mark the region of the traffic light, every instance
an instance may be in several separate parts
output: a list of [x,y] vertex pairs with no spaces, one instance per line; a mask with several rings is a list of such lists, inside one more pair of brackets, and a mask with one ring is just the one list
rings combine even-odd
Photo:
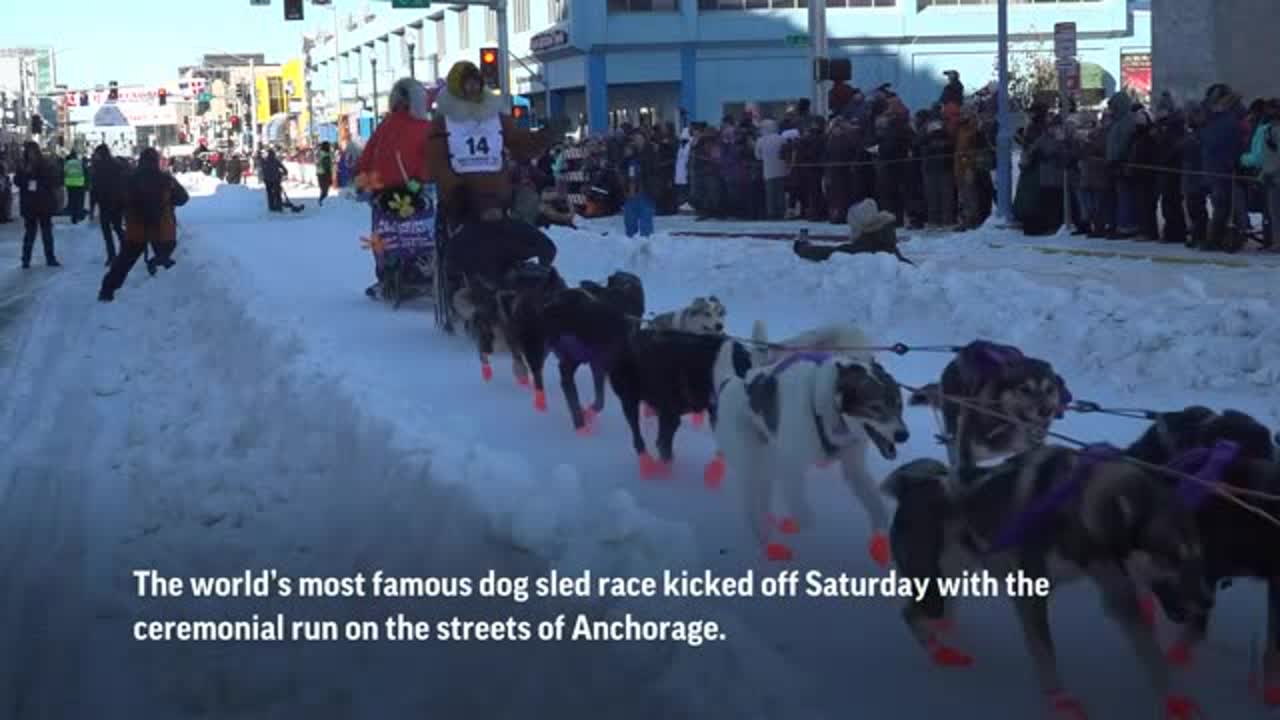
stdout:
[[39,135],[43,134],[44,124],[43,118],[38,114],[36,115],[32,115],[30,119],[30,131],[32,135]]
[[157,93],[158,103],[161,106],[165,106],[167,103],[167,90],[164,88],[160,88]]
[[284,5],[284,17],[286,21],[300,21],[304,19],[303,0],[285,0]]
[[492,88],[498,88],[501,84],[500,80],[499,55],[499,48],[487,47],[481,49],[480,58],[481,61],[480,66],[481,76],[485,85]]
[[118,85],[116,81],[111,81],[108,85],[108,101],[113,102],[118,101]]
[[87,92],[80,92],[78,100],[78,105],[81,107],[87,107],[89,104],[89,97]]

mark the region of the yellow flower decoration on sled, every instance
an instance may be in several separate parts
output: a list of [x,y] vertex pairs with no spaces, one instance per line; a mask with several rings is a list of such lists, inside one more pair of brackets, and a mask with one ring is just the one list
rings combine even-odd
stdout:
[[409,195],[398,194],[387,204],[391,210],[399,214],[400,217],[406,219],[412,216],[415,211],[413,200]]

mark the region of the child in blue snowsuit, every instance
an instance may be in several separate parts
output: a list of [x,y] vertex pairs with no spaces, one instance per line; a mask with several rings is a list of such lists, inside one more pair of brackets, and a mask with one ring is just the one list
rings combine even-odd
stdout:
[[622,166],[626,191],[626,199],[623,207],[625,231],[628,238],[634,237],[637,233],[642,237],[652,236],[654,229],[654,216],[656,211],[655,190],[656,152],[648,143],[643,132],[638,131],[633,133],[626,148]]

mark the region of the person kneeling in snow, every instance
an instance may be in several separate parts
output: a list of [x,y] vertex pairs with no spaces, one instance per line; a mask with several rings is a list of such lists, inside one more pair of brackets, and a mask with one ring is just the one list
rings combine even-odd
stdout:
[[125,223],[125,236],[120,250],[103,280],[98,298],[101,302],[111,302],[138,259],[150,244],[155,255],[147,262],[148,271],[154,276],[157,266],[173,267],[172,255],[176,247],[176,220],[173,208],[187,204],[189,197],[187,191],[169,174],[161,170],[159,153],[153,148],[146,148],[140,155],[137,168],[128,179],[124,209]]
[[793,246],[793,251],[799,257],[816,262],[828,260],[835,253],[857,254],[884,253],[893,255],[905,264],[915,264],[900,254],[896,232],[896,215],[880,210],[874,200],[867,199],[850,208],[847,217],[850,230],[850,242],[834,245],[817,245],[805,239],[798,239]]

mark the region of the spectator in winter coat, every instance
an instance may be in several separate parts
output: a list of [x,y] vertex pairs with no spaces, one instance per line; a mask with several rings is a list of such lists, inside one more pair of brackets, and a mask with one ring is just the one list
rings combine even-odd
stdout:
[[1160,240],[1157,213],[1158,189],[1158,175],[1153,169],[1159,163],[1159,148],[1152,119],[1146,109],[1140,109],[1134,112],[1135,128],[1130,156],[1130,166],[1128,174],[1132,181],[1135,215],[1137,221],[1138,239],[1155,242]]
[[1068,169],[1072,160],[1065,127],[1059,118],[1055,118],[1030,148],[1023,160],[1025,169],[1034,167],[1038,175],[1039,195],[1035,214],[1023,221],[1024,232],[1028,235],[1047,235],[1055,233],[1063,224],[1064,201],[1064,186]]
[[1117,92],[1107,102],[1112,121],[1108,129],[1106,148],[1106,160],[1115,195],[1115,229],[1110,237],[1118,239],[1132,237],[1137,234],[1137,220],[1133,179],[1127,167],[1130,162],[1136,128],[1136,120],[1133,114],[1132,101],[1127,93]]
[[1203,168],[1206,174],[1213,208],[1206,248],[1217,250],[1237,250],[1237,243],[1228,237],[1227,228],[1233,212],[1232,201],[1232,177],[1245,146],[1241,128],[1245,113],[1240,97],[1225,86],[1212,89],[1207,100],[1208,118],[1200,136]]
[[20,210],[24,223],[24,233],[22,253],[22,268],[29,268],[36,234],[38,229],[42,241],[46,264],[49,268],[61,266],[55,255],[52,221],[57,202],[56,194],[59,183],[55,170],[42,154],[37,142],[29,141],[23,144],[23,156],[14,179],[19,191]]
[[754,155],[756,160],[761,161],[765,193],[765,216],[771,220],[782,220],[785,216],[785,188],[787,169],[783,156],[784,142],[779,133],[777,123],[770,118],[761,122],[761,135],[755,142]]
[[1270,222],[1271,237],[1269,246],[1273,249],[1280,249],[1280,100],[1273,100],[1268,103],[1266,110],[1266,129],[1261,146],[1260,171],[1266,200],[1265,205]]
[[0,152],[0,223],[6,223],[11,222],[12,218],[11,211],[13,199],[10,180],[5,160]]
[[853,175],[856,168],[852,165],[857,151],[856,143],[858,139],[850,124],[842,118],[837,118],[830,123],[827,131],[825,152],[823,160],[828,165],[825,169],[826,181],[826,201],[828,218],[832,224],[845,224],[848,210],[853,203]]
[[1162,169],[1155,179],[1157,190],[1157,200],[1164,222],[1161,238],[1162,242],[1172,244],[1185,244],[1187,240],[1186,214],[1182,186],[1181,170],[1183,154],[1183,145],[1186,141],[1186,120],[1183,114],[1162,98],[1163,113],[1158,120],[1156,132],[1156,165]]
[[983,143],[976,113],[968,109],[964,109],[958,119],[955,134],[955,151],[954,166],[955,178],[960,204],[960,221],[957,229],[963,231],[977,228],[983,223],[983,216],[977,175],[979,171],[979,155]]
[[99,212],[99,221],[104,240],[107,267],[112,264],[117,254],[116,237],[123,246],[125,239],[123,223],[123,212],[126,195],[126,172],[124,167],[111,153],[107,145],[101,143],[94,151],[92,186],[92,193]]
[[623,168],[626,198],[623,206],[625,231],[628,238],[634,237],[637,233],[642,237],[650,237],[654,232],[655,198],[661,179],[658,175],[655,149],[650,145],[642,131],[633,131],[624,152]]
[[1209,185],[1207,177],[1203,173],[1203,154],[1201,140],[1201,133],[1207,120],[1207,114],[1204,106],[1198,103],[1191,103],[1186,110],[1188,132],[1181,145],[1182,174],[1181,179],[1183,196],[1190,224],[1190,232],[1187,241],[1188,246],[1203,250],[1209,250],[1208,239],[1209,218],[1208,211],[1208,201]]
[[944,106],[953,105],[958,107],[964,105],[965,90],[964,85],[961,83],[959,73],[954,70],[949,70],[943,73],[948,78],[948,82],[942,91],[939,100],[939,104]]
[[922,168],[927,210],[927,224],[934,228],[952,227],[956,224],[955,211],[956,190],[954,160],[955,146],[942,119],[931,117],[926,123],[918,146]]
[[845,119],[855,122],[865,127],[869,125],[870,121],[870,106],[861,90],[857,88],[853,88],[849,101],[845,105],[841,114]]
[[73,225],[78,224],[85,217],[85,187],[87,178],[85,165],[73,149],[63,162],[63,172],[64,184],[67,195],[67,207],[70,218]]
[[690,127],[686,126],[680,130],[679,143],[674,170],[674,181],[676,196],[677,208],[682,207],[690,198],[690,157],[692,152],[693,138]]
[[98,299],[102,302],[113,302],[115,292],[122,286],[129,273],[149,245],[154,255],[147,263],[148,271],[154,275],[158,266],[173,267],[172,255],[176,248],[176,228],[175,207],[185,205],[189,198],[188,193],[171,175],[161,170],[159,154],[154,148],[146,148],[140,155],[137,168],[128,179],[124,207],[126,235],[120,251],[103,280]]
[[845,109],[855,96],[855,89],[850,86],[844,81],[834,81],[833,86],[828,93],[828,105],[830,112],[834,115],[842,115]]
[[276,155],[275,150],[273,149],[267,152],[261,163],[259,174],[264,185],[267,199],[268,210],[272,212],[283,212],[283,196],[282,185],[287,173],[285,168]]
[[334,159],[332,146],[328,141],[324,141],[319,144],[316,156],[316,172],[320,193],[318,203],[322,206],[329,193],[333,181],[334,165]]
[[723,191],[719,168],[720,146],[718,134],[713,128],[695,125],[692,131],[694,138],[691,151],[690,163],[692,203],[700,219],[723,217]]

